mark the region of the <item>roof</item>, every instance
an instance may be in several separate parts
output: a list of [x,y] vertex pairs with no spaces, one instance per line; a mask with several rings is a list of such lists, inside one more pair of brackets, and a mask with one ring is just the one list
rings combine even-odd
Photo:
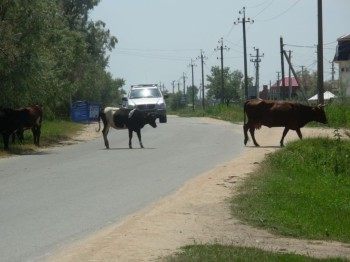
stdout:
[[338,43],[336,53],[334,59],[335,62],[342,61],[349,61],[350,59],[350,34],[348,34],[338,38]]
[[[291,81],[292,87],[299,87],[298,82],[297,84],[296,78],[292,77],[291,76]],[[289,87],[289,77],[285,77],[284,79],[284,83],[286,87]],[[279,86],[277,82],[276,83],[272,85],[272,87],[276,87],[281,86],[279,87],[283,86],[283,83],[281,79],[279,82]]]
[[[332,98],[336,97],[334,94],[329,91],[325,91],[324,94],[324,100],[328,100]],[[318,99],[318,94],[315,95],[308,99],[310,101],[317,101]]]
[[350,41],[350,33],[348,34],[347,34],[338,38],[337,40],[338,42],[343,41]]

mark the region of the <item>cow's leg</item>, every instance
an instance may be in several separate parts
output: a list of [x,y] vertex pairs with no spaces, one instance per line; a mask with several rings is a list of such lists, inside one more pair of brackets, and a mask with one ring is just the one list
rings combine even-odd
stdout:
[[244,137],[244,145],[246,145],[248,140],[248,130],[249,128],[247,124],[245,124],[243,125]]
[[39,147],[40,146],[40,142],[41,130],[41,126],[37,126],[37,142],[36,140],[37,144],[35,144]]
[[287,134],[289,130],[289,128],[285,127],[285,129],[284,129],[282,137],[280,142],[280,146],[283,147],[284,145],[283,140],[284,142],[284,139]]
[[107,137],[109,130],[109,125],[105,125],[102,131],[104,142],[107,149],[109,149],[109,143]]
[[298,135],[299,138],[302,139],[302,134],[300,128],[296,129],[296,131]]
[[260,146],[257,142],[255,138],[255,127],[253,126],[249,128],[249,131],[251,135],[253,142],[255,146]]
[[12,133],[12,142],[14,145],[16,138],[16,132]]
[[141,140],[141,131],[139,128],[136,132],[139,140],[140,147],[143,148],[144,148],[144,147]]
[[[40,132],[41,134],[40,127],[36,126],[35,126],[33,127],[32,128],[32,132],[34,139],[34,145],[39,146]],[[23,131],[22,133],[22,139],[23,137]]]
[[3,138],[4,150],[9,150],[9,143],[10,135],[11,134],[3,133]]
[[128,130],[129,134],[129,148],[132,149],[132,144],[133,130],[129,128]]
[[19,140],[20,144],[23,144],[24,138],[24,130],[22,129],[18,129],[16,132],[17,137]]

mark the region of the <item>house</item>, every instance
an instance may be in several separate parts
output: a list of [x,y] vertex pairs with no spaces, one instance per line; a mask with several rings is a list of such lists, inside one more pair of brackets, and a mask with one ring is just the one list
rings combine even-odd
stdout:
[[339,68],[339,82],[340,88],[339,93],[341,96],[345,96],[350,97],[350,34],[347,34],[337,39],[338,43],[336,53],[334,58],[334,62],[338,64]]
[[283,90],[283,84],[282,80],[277,81],[276,83],[271,86],[269,95],[271,100],[272,99],[286,99],[290,97],[292,98],[296,96],[297,95],[297,91],[301,89],[300,88],[298,84],[296,79],[292,76],[289,81],[289,78],[290,77],[286,77],[285,76],[284,81],[285,88]]

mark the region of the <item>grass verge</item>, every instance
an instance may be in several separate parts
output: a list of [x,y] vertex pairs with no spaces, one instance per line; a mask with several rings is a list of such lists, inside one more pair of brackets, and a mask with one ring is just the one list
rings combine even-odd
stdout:
[[170,256],[163,259],[163,261],[168,262],[216,262],[239,261],[245,262],[246,261],[277,262],[289,261],[298,262],[323,261],[328,262],[347,261],[342,259],[315,259],[310,257],[299,255],[293,254],[277,253],[266,251],[260,249],[254,248],[239,247],[231,246],[227,246],[216,244],[209,244],[205,245],[192,245],[183,247],[181,252],[175,254]]
[[[40,144],[41,147],[47,147],[52,146],[56,144],[60,141],[68,139],[84,128],[82,124],[75,123],[70,121],[56,120],[54,121],[44,121],[42,125],[41,131]],[[33,137],[30,129],[24,132],[24,139],[23,144],[19,144],[19,142],[12,143],[10,138],[10,151],[3,151],[3,142],[0,138],[0,157],[7,157],[16,154],[21,154],[30,152],[34,152],[37,148],[33,143]]]
[[275,234],[298,238],[341,241],[350,244],[350,142],[346,140],[340,140],[339,135],[336,139],[324,138],[307,139],[290,143],[284,148],[271,155],[261,164],[260,169],[248,178],[240,189],[240,194],[232,199],[232,211],[235,216],[255,226],[266,229]]

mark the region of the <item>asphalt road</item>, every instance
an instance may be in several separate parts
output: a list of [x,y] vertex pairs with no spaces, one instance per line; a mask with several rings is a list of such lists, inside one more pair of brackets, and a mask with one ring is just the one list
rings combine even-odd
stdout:
[[111,150],[106,150],[101,138],[88,142],[50,149],[43,152],[4,159],[0,159],[0,261],[37,261],[54,252],[59,247],[66,246],[95,232],[109,225],[120,222],[125,216],[140,210],[155,201],[179,189],[185,182],[222,163],[231,160],[243,150],[242,126],[205,121],[199,118],[183,118],[169,117],[167,124],[158,124],[156,130],[147,125],[142,131],[142,138],[145,149],[140,149],[135,133],[133,141],[134,150],[128,149],[128,136],[127,131],[110,130],[109,139]]

